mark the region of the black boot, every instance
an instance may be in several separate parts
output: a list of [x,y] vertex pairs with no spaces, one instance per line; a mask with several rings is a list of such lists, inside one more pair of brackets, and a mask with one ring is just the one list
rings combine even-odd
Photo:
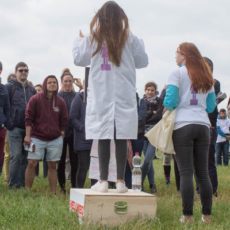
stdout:
[[154,184],[150,184],[150,190],[151,194],[155,194],[157,192],[156,185]]

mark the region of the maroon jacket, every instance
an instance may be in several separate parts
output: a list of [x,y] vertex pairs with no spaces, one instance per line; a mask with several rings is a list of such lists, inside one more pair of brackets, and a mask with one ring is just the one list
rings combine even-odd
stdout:
[[[43,83],[43,92],[35,95],[31,98],[27,106],[25,113],[25,126],[32,126],[31,137],[36,138],[42,141],[51,141],[56,139],[61,136],[61,131],[65,132],[68,122],[68,114],[66,104],[62,98],[57,95],[58,88],[54,95],[50,100],[47,96],[47,88],[46,90],[47,79],[51,76],[47,76]],[[55,76],[57,83],[58,84],[57,78]]]

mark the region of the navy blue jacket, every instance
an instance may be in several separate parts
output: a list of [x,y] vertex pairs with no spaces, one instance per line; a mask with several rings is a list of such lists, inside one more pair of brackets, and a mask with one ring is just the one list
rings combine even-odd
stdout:
[[136,92],[137,103],[138,117],[138,139],[142,138],[144,135],[145,125],[145,121],[147,114],[146,101],[144,99],[140,99],[140,98]]
[[7,129],[8,128],[10,116],[10,110],[9,97],[8,92],[5,86],[1,84],[0,85],[0,130],[4,128],[4,125]]
[[74,150],[77,151],[85,150],[89,150],[91,149],[93,140],[86,140],[85,129],[85,125],[86,107],[86,103],[83,102],[84,93],[82,92],[77,92],[71,106],[70,113],[69,117],[71,125],[73,126],[74,132]]
[[[67,107],[68,113],[68,117],[70,114],[70,110],[72,102],[76,94],[77,93],[73,91],[69,92],[66,92],[62,91],[58,93],[58,97],[59,96],[64,99],[65,102]],[[71,124],[70,123],[69,121],[65,134],[65,137],[68,137],[72,135],[73,133],[73,128]]]
[[[34,88],[30,87],[28,83],[26,82],[24,88],[16,79],[12,79],[5,85],[7,89],[9,94],[10,107],[10,123],[12,124],[10,128],[8,129],[12,129],[15,127],[25,129],[25,110],[30,99],[35,93],[36,95],[36,91]],[[11,84],[15,85],[14,86],[14,93],[12,98],[10,98],[11,97],[10,93],[12,88]]]

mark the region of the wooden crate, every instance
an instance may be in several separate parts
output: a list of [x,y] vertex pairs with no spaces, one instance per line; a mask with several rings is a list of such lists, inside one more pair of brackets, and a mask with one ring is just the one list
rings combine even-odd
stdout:
[[[77,211],[78,215],[80,221],[85,223],[90,222],[99,222],[99,223],[113,226],[117,225],[121,222],[126,223],[124,222],[130,221],[137,218],[141,218],[143,221],[145,217],[153,219],[156,214],[156,196],[147,193],[130,190],[126,193],[117,193],[115,189],[109,189],[108,193],[104,193],[93,191],[90,189],[70,189],[70,210]],[[127,202],[127,209],[125,204],[119,202]]]

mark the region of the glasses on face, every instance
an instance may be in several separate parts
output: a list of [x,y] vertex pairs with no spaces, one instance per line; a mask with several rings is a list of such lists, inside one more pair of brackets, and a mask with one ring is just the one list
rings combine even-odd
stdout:
[[19,69],[18,71],[21,73],[25,72],[26,73],[30,70],[27,69]]

